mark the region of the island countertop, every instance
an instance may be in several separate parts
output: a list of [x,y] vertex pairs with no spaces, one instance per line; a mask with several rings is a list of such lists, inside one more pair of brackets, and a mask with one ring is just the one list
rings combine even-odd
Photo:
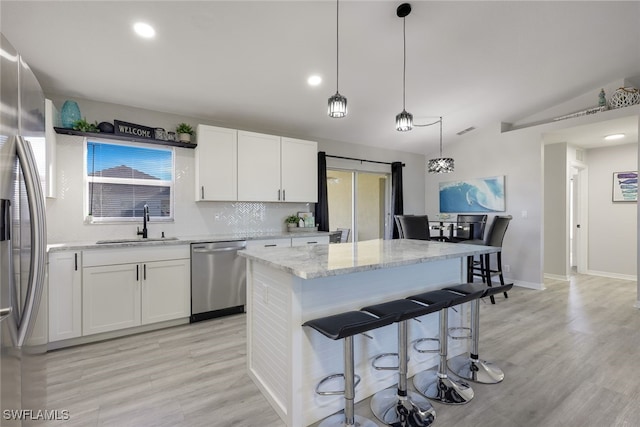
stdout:
[[372,240],[354,243],[349,243],[322,245],[313,245],[284,248],[254,248],[241,251],[238,254],[251,260],[286,272],[304,279],[310,279],[348,274],[363,271],[389,268],[447,259],[458,258],[497,252],[500,248],[488,246],[404,239],[395,240]]

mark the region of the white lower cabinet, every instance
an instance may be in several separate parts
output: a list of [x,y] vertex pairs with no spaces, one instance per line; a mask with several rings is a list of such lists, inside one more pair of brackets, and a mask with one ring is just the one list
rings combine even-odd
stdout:
[[247,248],[266,247],[291,247],[291,238],[274,238],[272,239],[248,240],[247,243]]
[[122,264],[105,266],[87,267],[83,268],[83,335],[87,335],[138,326],[141,324],[140,268],[139,264]]
[[51,252],[48,257],[48,313],[49,317],[48,326],[49,331],[48,338],[50,342],[79,337],[82,335],[82,267],[80,251]]
[[97,250],[85,251],[83,255],[84,263],[82,277],[82,332],[84,336],[170,320],[190,317],[190,252],[189,245],[179,246]]
[[182,286],[190,283],[190,259],[180,259],[171,261],[149,262],[143,265],[142,300],[141,324],[147,324],[190,316],[190,286]]

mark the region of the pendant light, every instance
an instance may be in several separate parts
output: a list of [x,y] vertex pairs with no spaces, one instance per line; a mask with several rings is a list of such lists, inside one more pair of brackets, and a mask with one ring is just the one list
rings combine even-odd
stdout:
[[402,112],[396,115],[396,130],[404,132],[405,131],[410,131],[413,126],[413,115],[405,110],[406,93],[406,30],[405,25],[406,23],[405,18],[411,13],[411,5],[408,3],[402,3],[397,9],[397,16],[403,18],[403,108]]
[[442,116],[439,120],[440,128],[440,158],[430,159],[427,165],[429,173],[449,173],[454,171],[454,158],[442,158]]
[[344,118],[347,114],[347,99],[339,93],[338,89],[339,77],[339,0],[336,0],[336,94],[332,96],[328,99],[328,116],[334,118]]

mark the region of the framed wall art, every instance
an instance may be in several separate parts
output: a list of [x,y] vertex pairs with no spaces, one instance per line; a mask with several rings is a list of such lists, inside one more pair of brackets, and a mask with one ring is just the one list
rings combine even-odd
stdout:
[[439,187],[440,209],[441,213],[501,212],[505,212],[505,176],[492,177],[472,179],[448,182],[441,182]]
[[613,172],[612,193],[612,198],[613,202],[637,202],[638,190],[638,171],[622,171],[622,172]]

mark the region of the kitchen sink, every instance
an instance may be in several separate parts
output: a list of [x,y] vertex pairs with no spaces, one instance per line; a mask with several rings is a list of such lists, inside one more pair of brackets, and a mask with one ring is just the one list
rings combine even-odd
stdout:
[[133,243],[159,242],[162,241],[175,241],[179,239],[176,237],[154,238],[142,238],[141,237],[137,238],[117,239],[100,240],[95,243],[98,244],[112,244]]

